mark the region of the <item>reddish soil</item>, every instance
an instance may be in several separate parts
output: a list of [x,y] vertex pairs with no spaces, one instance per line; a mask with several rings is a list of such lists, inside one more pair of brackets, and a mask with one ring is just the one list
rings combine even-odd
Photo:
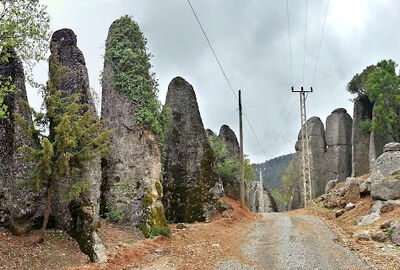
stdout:
[[[90,270],[99,269],[108,269],[112,270],[137,268],[144,269],[189,269],[193,270],[198,269],[212,269],[219,260],[228,254],[237,259],[252,264],[238,252],[238,247],[243,243],[245,234],[251,229],[253,225],[260,217],[240,208],[237,202],[229,198],[224,198],[225,203],[232,205],[233,209],[228,210],[230,217],[225,218],[218,214],[210,223],[204,223],[184,224],[188,227],[184,229],[178,229],[176,225],[169,225],[174,234],[170,237],[158,237],[148,240],[144,240],[131,244],[118,244],[113,251],[111,251],[107,262],[102,264],[87,264],[72,269]],[[106,228],[109,234],[110,230]]]

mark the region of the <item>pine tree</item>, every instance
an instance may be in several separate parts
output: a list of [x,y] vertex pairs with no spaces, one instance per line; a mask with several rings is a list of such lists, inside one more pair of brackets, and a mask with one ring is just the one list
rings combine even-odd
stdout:
[[[67,189],[63,197],[68,202],[76,198],[91,185],[82,176],[90,162],[94,162],[108,153],[110,149],[108,142],[111,132],[105,129],[95,113],[90,110],[87,103],[82,105],[79,93],[69,96],[65,96],[62,90],[56,89],[55,85],[59,85],[64,76],[68,76],[68,71],[59,65],[57,59],[50,59],[50,65],[54,65],[50,68],[49,80],[46,87],[42,89],[43,93],[46,112],[42,113],[37,113],[31,108],[35,122],[31,124],[16,114],[17,122],[24,127],[25,136],[38,136],[40,140],[39,147],[35,148],[25,145],[20,148],[21,155],[35,164],[29,179],[24,179],[20,182],[36,190],[46,189],[46,202],[41,234],[39,241],[43,241],[50,213],[52,195],[54,186],[65,177],[75,178],[74,184]],[[48,135],[45,130],[49,130]]]

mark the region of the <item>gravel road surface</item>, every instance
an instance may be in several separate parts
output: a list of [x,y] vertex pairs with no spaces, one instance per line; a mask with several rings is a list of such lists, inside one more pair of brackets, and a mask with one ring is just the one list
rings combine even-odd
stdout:
[[322,221],[315,217],[301,213],[291,212],[279,213],[264,214],[263,219],[255,224],[254,229],[248,234],[248,242],[241,247],[241,253],[255,264],[251,265],[243,263],[234,259],[226,259],[220,262],[214,270],[250,269],[266,269],[271,270],[275,269],[290,270],[364,270],[370,268],[364,264],[358,255],[343,247],[335,241],[337,237]]

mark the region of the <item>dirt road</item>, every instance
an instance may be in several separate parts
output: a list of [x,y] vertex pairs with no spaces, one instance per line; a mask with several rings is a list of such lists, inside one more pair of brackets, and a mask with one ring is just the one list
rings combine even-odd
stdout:
[[242,262],[232,257],[223,260],[213,269],[217,270],[254,269],[269,269],[295,270],[306,269],[335,270],[342,270],[371,269],[361,261],[358,255],[339,245],[335,240],[336,236],[323,222],[316,218],[302,213],[294,212],[281,213],[264,214],[263,218],[255,224],[253,230],[248,233],[247,242],[240,247],[240,251],[247,258],[255,264],[251,265]]

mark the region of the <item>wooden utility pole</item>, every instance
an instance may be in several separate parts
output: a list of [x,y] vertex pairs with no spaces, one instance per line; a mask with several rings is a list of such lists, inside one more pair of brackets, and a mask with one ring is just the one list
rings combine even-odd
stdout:
[[244,163],[243,144],[243,134],[242,115],[242,111],[241,94],[241,90],[239,90],[239,118],[240,138],[240,199],[241,207],[244,208],[246,207],[245,201],[244,172]]

